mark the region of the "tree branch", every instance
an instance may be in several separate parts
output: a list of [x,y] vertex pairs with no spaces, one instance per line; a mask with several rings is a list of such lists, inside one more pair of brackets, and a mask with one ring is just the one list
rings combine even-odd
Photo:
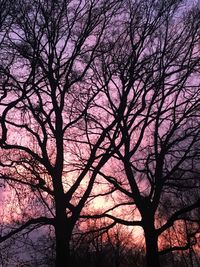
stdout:
[[4,242],[5,241],[14,235],[22,231],[27,228],[27,227],[32,225],[39,224],[42,226],[43,225],[54,225],[54,219],[52,218],[42,217],[38,217],[40,218],[31,219],[22,225],[20,227],[13,230],[7,234],[3,236],[0,236],[0,243]]
[[158,229],[157,230],[158,235],[160,235],[162,233],[174,224],[174,222],[178,220],[182,220],[184,218],[180,218],[179,216],[184,214],[185,213],[192,211],[192,210],[200,207],[200,199],[198,199],[195,203],[189,206],[183,208],[175,212],[168,220],[165,224]]

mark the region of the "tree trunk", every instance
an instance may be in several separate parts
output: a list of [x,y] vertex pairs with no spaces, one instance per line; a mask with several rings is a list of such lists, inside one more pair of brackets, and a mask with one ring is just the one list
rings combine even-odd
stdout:
[[149,218],[147,217],[144,222],[144,229],[146,248],[146,267],[160,267],[159,255],[158,248],[158,240],[155,227],[154,224],[154,218],[153,220],[150,216]]
[[66,238],[60,234],[56,234],[56,267],[69,267],[70,261],[69,244],[69,240],[66,240]]
[[69,221],[67,219],[65,209],[63,205],[57,208],[56,210],[55,227],[56,248],[56,267],[69,267],[70,265],[70,241],[73,228]]

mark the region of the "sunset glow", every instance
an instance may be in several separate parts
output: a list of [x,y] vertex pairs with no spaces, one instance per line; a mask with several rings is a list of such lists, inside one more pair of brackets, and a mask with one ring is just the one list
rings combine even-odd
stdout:
[[200,213],[200,164],[200,78],[200,7],[196,1],[178,0],[169,1],[157,0],[125,0],[121,1],[89,0],[14,0],[0,0],[0,205],[0,267],[85,267],[196,267],[200,265],[199,237],[200,231],[199,217]]

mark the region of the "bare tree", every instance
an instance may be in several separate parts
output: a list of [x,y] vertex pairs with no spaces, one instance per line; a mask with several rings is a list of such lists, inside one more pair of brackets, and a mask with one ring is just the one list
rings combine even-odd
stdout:
[[[95,196],[110,198],[114,201],[114,205],[95,217],[105,216],[114,221],[110,225],[120,223],[143,228],[145,237],[147,266],[159,266],[159,255],[169,251],[178,250],[177,246],[161,250],[158,246],[158,239],[171,227],[182,221],[193,223],[194,230],[198,223],[196,210],[199,206],[199,171],[198,167],[199,155],[199,102],[199,9],[184,1],[152,1],[113,1],[93,0],[89,1],[45,0],[18,0],[11,4],[9,12],[12,23],[2,38],[0,56],[1,91],[0,113],[1,135],[0,144],[1,150],[0,177],[6,190],[12,191],[15,206],[9,206],[13,216],[12,229],[2,232],[1,243],[19,232],[30,231],[41,226],[50,225],[55,229],[56,249],[56,266],[67,266],[70,262],[69,248],[72,232],[82,212],[83,216],[90,217],[83,208],[93,202]],[[116,210],[126,205],[121,218]],[[187,240],[190,248],[194,236]]]
[[[112,43],[106,47],[107,40],[111,37],[111,29],[120,9],[121,2],[113,1],[94,0],[89,1],[43,0],[18,0],[12,1],[10,12],[13,22],[2,43],[0,52],[1,56],[0,73],[2,77],[1,82],[0,122],[1,126],[1,131],[0,145],[1,149],[0,172],[0,177],[6,189],[15,195],[14,199],[12,228],[0,237],[0,243],[22,231],[31,231],[37,227],[50,225],[55,229],[56,249],[56,266],[66,266],[70,263],[69,246],[71,235],[74,227],[92,189],[94,181],[99,169],[104,165],[112,154],[109,148],[110,144],[104,142],[107,132],[117,123],[112,121],[105,129],[97,129],[91,144],[87,142],[88,136],[93,134],[87,128],[89,118],[88,114],[97,112],[93,102],[98,99],[104,85],[99,85],[96,69],[98,68],[99,56],[112,50]],[[107,152],[102,154],[99,149],[102,145]],[[85,163],[81,165],[81,159]]]
[[[194,234],[188,237],[184,246],[173,246],[169,248],[159,248],[158,239],[162,238],[163,233],[171,227],[178,225],[183,221],[191,222],[196,228],[198,221],[197,210],[200,206],[199,191],[199,150],[200,132],[199,123],[200,113],[199,68],[200,12],[198,6],[187,5],[187,1],[148,1],[127,1],[116,25],[118,31],[112,34],[118,36],[118,41],[110,53],[101,56],[101,76],[98,83],[107,81],[101,101],[104,105],[96,105],[108,122],[117,120],[117,124],[107,133],[107,141],[112,146],[111,150],[115,153],[108,162],[111,167],[103,168],[98,174],[118,190],[119,194],[113,193],[111,199],[115,198],[115,205],[102,213],[92,216],[98,218],[105,216],[117,223],[142,227],[144,232],[146,247],[146,266],[160,266],[159,255],[172,251],[187,249],[191,246],[194,239]],[[105,120],[99,120],[98,115],[91,118],[96,124],[96,128],[105,129]],[[115,210],[125,204],[130,206],[121,215]],[[93,217],[84,213],[83,217]]]

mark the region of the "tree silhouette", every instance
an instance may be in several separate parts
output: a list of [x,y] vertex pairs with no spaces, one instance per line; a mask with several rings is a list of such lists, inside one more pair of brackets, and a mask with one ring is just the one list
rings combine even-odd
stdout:
[[[13,195],[13,203],[8,205],[10,221],[0,237],[0,243],[15,235],[32,231],[38,227],[49,225],[55,230],[56,256],[56,266],[70,266],[70,242],[73,230],[80,217],[108,218],[108,228],[118,223],[143,228],[146,245],[146,266],[160,266],[159,256],[174,250],[190,248],[198,231],[199,185],[199,141],[200,136],[199,119],[200,96],[199,87],[199,7],[185,1],[177,0],[115,1],[93,0],[88,1],[46,0],[19,0],[10,2],[0,1],[9,8],[2,11],[0,53],[0,145],[1,149],[0,172],[1,185]],[[171,227],[181,226],[183,221],[191,230],[185,228],[187,243],[179,246],[172,244],[167,247],[159,248],[158,241]],[[97,197],[110,199],[115,203],[101,214],[87,214],[87,208]]]
[[[55,229],[56,247],[56,266],[66,266],[70,263],[69,244],[73,229],[92,189],[93,183],[98,171],[110,157],[111,153],[101,155],[99,148],[104,142],[107,129],[97,131],[92,144],[88,145],[86,141],[90,133],[87,129],[88,117],[88,112],[95,112],[93,103],[101,92],[103,85],[99,87],[97,81],[98,56],[103,54],[101,47],[110,36],[110,28],[117,14],[120,4],[115,1],[69,1],[62,0],[54,1],[33,1],[18,0],[10,3],[10,9],[9,14],[12,19],[12,24],[2,40],[0,69],[1,77],[1,101],[0,105],[1,115],[1,137],[0,141],[1,151],[1,173],[0,177],[7,189],[15,193],[15,214],[12,230],[3,234],[0,239],[1,242],[26,229],[32,230],[43,225],[50,225]],[[111,50],[111,45],[104,48],[105,53]],[[79,163],[84,154],[85,165]],[[113,128],[113,121],[107,128]],[[104,149],[107,150],[109,146],[105,145]]]
[[[98,174],[120,192],[118,195],[112,193],[112,198],[116,199],[113,208],[106,209],[103,213],[94,215],[84,214],[83,217],[96,218],[106,217],[117,223],[143,227],[146,245],[146,266],[160,266],[159,255],[172,251],[187,249],[192,245],[195,236],[199,230],[197,210],[200,206],[199,191],[199,148],[200,135],[199,120],[199,105],[200,101],[199,80],[199,6],[185,6],[186,2],[182,1],[128,1],[119,22],[117,35],[121,38],[107,57],[102,56],[101,66],[103,79],[107,81],[104,91],[102,112],[108,121],[117,120],[117,125],[108,132],[107,139],[115,153],[109,161],[111,168],[103,168]],[[158,246],[158,240],[167,229],[181,223],[181,221],[191,222],[198,231],[190,234],[186,241],[187,245],[174,246],[161,250]],[[120,216],[117,210],[124,204],[128,207]],[[102,122],[98,122],[96,117],[96,122],[99,128],[104,127]]]

